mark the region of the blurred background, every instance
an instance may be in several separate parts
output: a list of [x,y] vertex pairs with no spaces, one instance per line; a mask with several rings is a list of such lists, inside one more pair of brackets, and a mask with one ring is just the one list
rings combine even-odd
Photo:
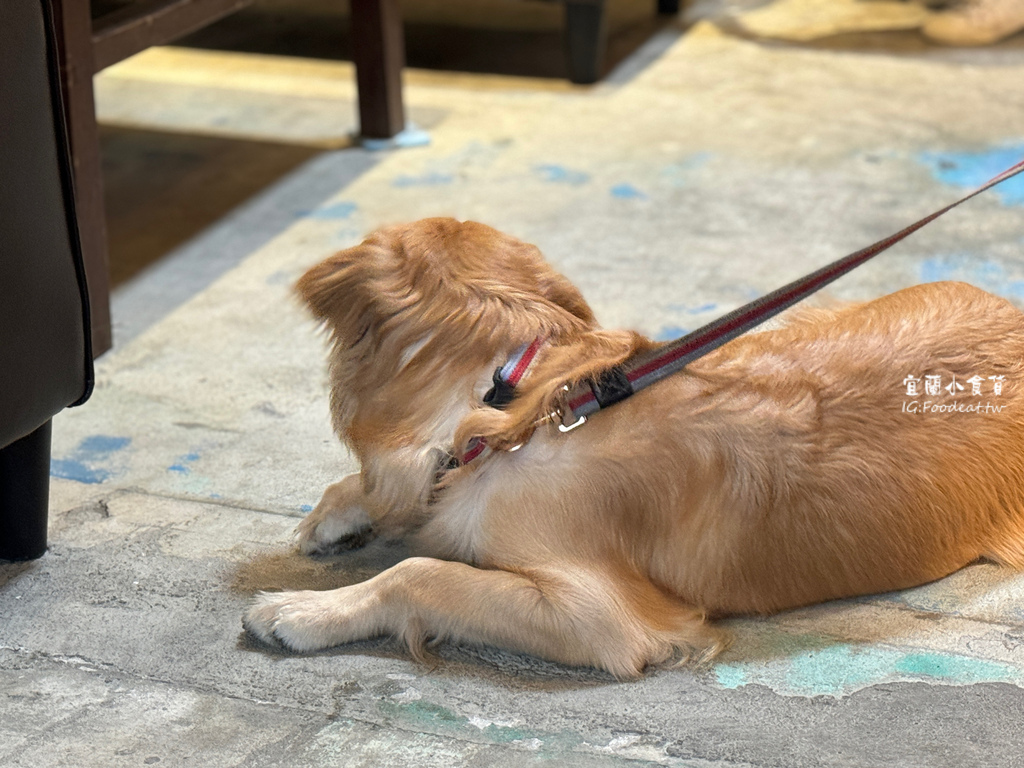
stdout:
[[[358,145],[351,139],[358,131],[349,8],[346,0],[256,0],[235,13],[175,41],[173,49],[153,49],[101,72],[96,83],[112,285],[118,286],[321,153]],[[1013,34],[1015,18],[1001,21],[1005,32],[992,45],[964,47],[939,44],[921,31],[923,11],[940,11],[951,3],[854,0],[689,0],[675,13],[656,13],[654,0],[609,0],[605,5],[605,46],[598,81],[620,82],[638,73],[696,24],[707,21],[730,35],[769,47],[789,46],[870,56],[909,57],[975,66],[998,66],[1019,61],[1024,38]],[[532,0],[401,0],[406,83],[533,91],[570,90],[566,43],[566,11],[563,3]],[[408,105],[410,121],[429,132],[444,112],[415,98]],[[130,8],[135,0],[92,0],[93,23]],[[988,0],[988,4],[1014,4],[1020,0]],[[352,158],[355,169],[373,161]]]
[[[115,286],[207,227],[254,194],[327,148],[347,146],[358,125],[353,88],[339,98],[314,103],[316,95],[255,90],[233,95],[231,104],[209,90],[224,83],[217,73],[224,67],[245,73],[247,59],[210,57],[155,63],[151,67],[165,69],[159,95],[152,91],[151,79],[129,64],[97,82],[109,235],[111,277]],[[563,7],[559,3],[530,0],[403,0],[401,6],[407,67],[418,70],[536,78],[538,83],[517,85],[542,89],[568,78]],[[352,52],[347,0],[256,0],[252,5],[176,42],[174,46],[195,51],[259,54],[329,62],[351,62]],[[652,0],[611,0],[607,5],[607,48],[601,74],[611,71],[659,30],[678,27],[678,18],[655,15]],[[268,65],[287,75],[289,62],[248,59],[252,78],[269,77]],[[95,20],[131,5],[134,0],[93,0],[92,13]],[[320,70],[340,82],[355,76],[351,69]],[[201,85],[185,71],[187,67],[207,73]],[[419,125],[430,126],[438,117],[420,113]],[[305,131],[296,125],[298,112],[306,121]]]

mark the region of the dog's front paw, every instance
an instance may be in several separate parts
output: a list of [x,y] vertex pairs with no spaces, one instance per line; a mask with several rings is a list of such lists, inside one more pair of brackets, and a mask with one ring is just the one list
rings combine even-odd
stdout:
[[331,555],[363,547],[377,536],[366,512],[360,508],[354,508],[341,513],[318,515],[316,511],[305,517],[296,530],[295,537],[300,552],[306,555]]
[[347,478],[341,482],[328,487],[318,505],[296,528],[296,540],[300,551],[307,555],[327,555],[362,547],[375,537],[369,515],[360,502],[361,496],[356,478]]
[[320,650],[339,644],[343,640],[336,638],[337,632],[330,618],[329,606],[324,604],[323,596],[329,593],[311,591],[292,591],[275,593],[259,593],[241,622],[246,631],[264,643],[273,646],[300,652]]

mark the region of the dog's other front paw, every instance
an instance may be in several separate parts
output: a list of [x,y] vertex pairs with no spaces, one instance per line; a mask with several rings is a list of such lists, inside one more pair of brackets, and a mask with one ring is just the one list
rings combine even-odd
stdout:
[[277,614],[272,602],[268,600],[272,595],[260,592],[254,602],[242,617],[242,624],[245,631],[251,636],[268,646],[279,647],[283,645],[274,634],[274,630],[277,618]]
[[252,635],[267,644],[301,652],[316,651],[357,640],[367,639],[383,631],[380,601],[374,599],[372,587],[365,583],[328,591],[289,591],[273,593],[259,593],[242,620],[243,627]]
[[369,514],[361,502],[362,496],[358,475],[354,475],[328,487],[318,505],[298,526],[295,534],[299,550],[306,555],[327,555],[362,547],[375,537]]
[[242,620],[243,628],[253,636],[268,645],[299,652],[320,650],[336,645],[319,626],[315,596],[323,593],[304,591],[274,593],[259,593]]
[[296,529],[295,537],[300,553],[307,555],[332,555],[363,547],[377,536],[364,509],[346,510],[345,515],[329,515],[318,520],[314,518],[315,512],[306,517]]

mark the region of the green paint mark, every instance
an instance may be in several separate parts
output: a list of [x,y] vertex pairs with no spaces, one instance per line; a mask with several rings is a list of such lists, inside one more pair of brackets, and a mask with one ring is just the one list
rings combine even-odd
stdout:
[[746,685],[749,683],[747,674],[742,664],[720,664],[715,667],[715,672],[718,683],[724,688],[735,689]]
[[803,652],[792,658],[784,681],[790,690],[816,695],[825,694],[839,695],[868,686],[877,681],[884,680],[891,669],[892,660],[872,649],[863,649],[844,644],[814,651]]
[[456,713],[442,706],[427,701],[419,700],[406,703],[383,701],[379,705],[383,714],[416,730],[443,736],[452,736],[495,744],[523,743],[535,741],[541,745],[534,754],[541,756],[548,754],[557,754],[570,751],[583,742],[576,734],[562,732],[558,733],[535,732],[492,722],[482,726],[479,721]]
[[892,648],[842,643],[819,646],[822,638],[815,636],[791,636],[789,653],[771,653],[770,648],[781,649],[786,643],[773,632],[769,637],[758,638],[749,650],[750,659],[715,665],[715,678],[723,688],[733,689],[752,684],[764,685],[783,695],[816,696],[821,695],[844,696],[867,687],[889,682],[922,682],[936,684],[966,685],[987,682],[1004,682],[1024,687],[1024,670],[1011,665],[961,655],[924,651],[904,651]]
[[403,705],[399,704],[393,706],[400,711],[404,710],[406,716],[423,724],[436,726],[443,725],[459,724],[460,719],[468,724],[468,718],[462,718],[446,708],[427,702],[418,701]]
[[923,652],[906,655],[895,664],[897,671],[923,678],[950,680],[962,683],[993,682],[1012,682],[1021,683],[1021,671],[1004,664],[968,657]]
[[442,706],[421,700],[407,703],[383,702],[380,707],[386,714],[421,727],[445,733],[470,729],[474,732],[486,736],[489,741],[503,743],[535,737],[518,729],[493,723],[480,727],[472,724],[469,718],[458,714]]

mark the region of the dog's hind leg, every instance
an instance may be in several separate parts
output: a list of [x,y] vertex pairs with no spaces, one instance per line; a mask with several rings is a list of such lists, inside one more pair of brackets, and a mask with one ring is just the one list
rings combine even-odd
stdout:
[[246,615],[243,625],[260,639],[299,651],[316,650],[388,633],[405,638],[415,656],[420,654],[424,639],[439,638],[494,645],[569,664],[596,666],[620,678],[635,677],[649,664],[662,662],[678,654],[695,661],[707,660],[726,646],[723,634],[706,624],[701,613],[667,595],[642,578],[600,572],[578,564],[512,571],[479,569],[465,564],[429,558],[409,558],[366,582],[337,590],[263,593]]
[[366,507],[359,474],[352,474],[326,489],[321,500],[314,510],[302,520],[296,530],[296,538],[300,551],[305,554],[332,554],[361,547],[373,539],[374,534]]

